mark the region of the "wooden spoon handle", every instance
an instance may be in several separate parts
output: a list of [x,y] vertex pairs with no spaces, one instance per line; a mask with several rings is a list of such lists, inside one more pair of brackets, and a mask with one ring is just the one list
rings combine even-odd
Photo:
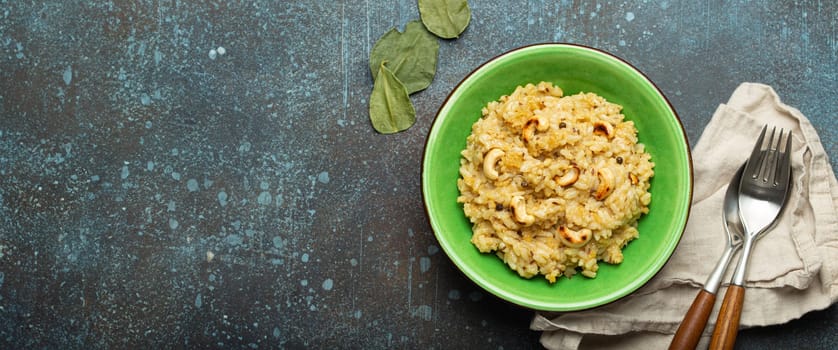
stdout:
[[738,331],[740,318],[742,310],[745,289],[742,286],[731,284],[726,291],[714,330],[709,348],[713,350],[722,349],[733,349]]
[[716,295],[702,289],[697,295],[681,323],[669,347],[670,350],[691,350],[695,349],[702,334],[714,305]]

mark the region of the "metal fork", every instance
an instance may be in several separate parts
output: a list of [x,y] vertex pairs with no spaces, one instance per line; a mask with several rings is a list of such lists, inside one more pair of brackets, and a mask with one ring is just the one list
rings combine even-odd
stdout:
[[737,335],[744,296],[744,285],[748,261],[755,241],[767,232],[776,222],[782,209],[785,205],[790,187],[791,169],[790,159],[791,131],[785,134],[781,128],[775,139],[777,128],[773,128],[765,146],[763,147],[767,126],[762,129],[759,138],[745,167],[745,171],[741,179],[738,199],[741,221],[745,231],[742,253],[722,304],[710,344],[710,349],[732,349]]

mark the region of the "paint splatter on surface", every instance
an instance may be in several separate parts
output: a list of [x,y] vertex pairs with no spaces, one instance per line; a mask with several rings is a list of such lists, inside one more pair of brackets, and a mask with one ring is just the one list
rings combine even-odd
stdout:
[[[344,348],[341,339],[357,339],[361,348],[430,348],[444,343],[456,348],[538,348],[537,334],[526,330],[532,313],[507,304],[486,293],[458,272],[435,240],[424,213],[419,175],[425,139],[438,107],[460,79],[488,59],[515,47],[547,41],[579,43],[611,51],[648,73],[678,110],[693,145],[713,112],[740,81],[755,80],[774,85],[782,96],[812,119],[835,166],[838,149],[834,121],[838,41],[835,34],[835,4],[772,2],[760,7],[734,3],[719,9],[699,2],[645,1],[600,2],[530,1],[525,6],[509,1],[471,2],[474,22],[459,40],[446,42],[433,85],[413,97],[418,123],[405,133],[386,138],[371,130],[366,114],[371,83],[366,60],[375,40],[393,26],[418,18],[415,3],[231,1],[206,3],[185,1],[35,2],[0,0],[0,305],[0,348]],[[792,327],[802,339],[826,339],[824,348],[834,348],[834,308]],[[760,338],[752,335],[742,347],[760,348]],[[328,335],[314,326],[335,325]]]
[[334,286],[334,281],[330,278],[328,278],[324,280],[322,284],[322,289],[327,291],[331,291]]

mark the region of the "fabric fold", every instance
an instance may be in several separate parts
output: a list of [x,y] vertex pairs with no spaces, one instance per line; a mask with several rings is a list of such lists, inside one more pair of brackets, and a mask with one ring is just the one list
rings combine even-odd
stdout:
[[[838,184],[825,151],[813,126],[800,111],[783,103],[771,87],[762,84],[744,83],[735,90],[727,103],[718,107],[692,151],[694,167],[694,195],[690,217],[681,241],[671,259],[656,276],[636,292],[616,302],[590,310],[554,314],[537,312],[529,328],[542,331],[541,342],[548,349],[662,348],[667,346],[683,317],[726,245],[722,214],[722,201],[730,178],[747,158],[762,127],[768,125],[793,131],[792,155],[793,175],[793,192],[775,227],[757,242],[749,264],[744,305],[740,326],[747,327],[781,324],[800,317],[807,312],[827,308],[838,299]],[[722,287],[700,344],[707,345],[726,286]],[[729,281],[733,269],[729,267],[724,282]]]

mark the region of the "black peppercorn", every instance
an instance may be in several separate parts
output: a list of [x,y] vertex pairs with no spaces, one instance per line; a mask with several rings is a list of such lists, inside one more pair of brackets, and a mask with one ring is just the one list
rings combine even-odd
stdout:
[[503,204],[499,203],[497,203],[495,207],[496,211],[500,211],[504,210],[504,208]]
[[564,128],[566,127],[566,123],[564,122],[560,122],[559,124],[559,128]]
[[623,162],[623,158],[618,156],[616,159],[617,164],[622,164]]

